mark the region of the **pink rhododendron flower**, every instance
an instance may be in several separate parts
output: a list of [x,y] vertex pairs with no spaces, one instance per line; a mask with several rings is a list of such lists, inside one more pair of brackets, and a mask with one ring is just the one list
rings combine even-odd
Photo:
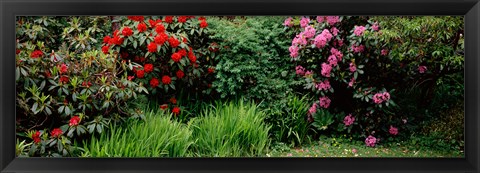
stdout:
[[332,27],[331,30],[331,34],[332,32],[333,36],[337,36],[339,31],[336,27]]
[[343,55],[340,51],[332,47],[330,51],[332,55],[334,55],[337,59],[338,61],[342,61]]
[[355,120],[355,117],[354,117],[350,114],[344,118],[344,122],[345,126],[349,126],[352,125]]
[[427,68],[426,66],[419,66],[418,69],[419,73],[426,73],[424,72],[428,69]]
[[384,92],[382,95],[382,99],[385,101],[388,101],[390,98],[390,94],[388,92]]
[[307,26],[306,28],[305,26],[305,31],[303,33],[305,34],[303,34],[307,39],[310,38],[314,37],[316,32],[315,28],[311,26]]
[[330,55],[328,58],[328,60],[329,64],[333,67],[337,66],[337,63],[338,61],[335,55]]
[[352,148],[352,153],[356,154],[357,152],[358,151],[354,148],[353,150]]
[[352,72],[352,73],[356,71],[356,66],[352,61],[350,64],[349,70],[350,68],[350,72]]
[[375,22],[372,26],[372,30],[377,31],[379,30],[379,27],[378,22]]
[[291,17],[290,17],[286,19],[283,24],[284,26],[289,27],[293,26],[292,20],[294,19]]
[[315,44],[317,48],[323,48],[327,43],[328,42],[332,39],[333,35],[326,29],[324,29],[321,34],[317,35],[314,40],[314,44]]
[[319,90],[329,90],[331,87],[330,82],[328,80],[324,80],[326,81],[323,81],[319,83],[316,84],[316,88]]
[[302,17],[300,22],[300,26],[303,28],[304,28],[310,23],[310,19],[307,17]]
[[379,104],[384,103],[382,102],[387,101],[390,99],[390,94],[388,92],[384,92],[382,93],[377,93],[373,96],[372,100],[373,98],[374,103]]
[[364,26],[355,26],[354,34],[357,36],[361,36],[366,29]]
[[316,103],[314,103],[309,109],[309,115],[312,115],[316,113],[318,104]]
[[338,16],[327,16],[326,19],[329,25],[332,25],[330,26],[334,25],[334,24],[339,22],[340,20],[339,21],[340,17]]
[[377,141],[378,140],[374,137],[370,135],[366,138],[365,142],[368,147],[374,147]]
[[322,97],[320,97],[320,101],[319,106],[323,108],[328,108],[331,102],[331,101],[328,97],[324,96]]
[[398,128],[392,127],[394,126],[390,126],[389,133],[393,135],[397,135],[398,133]]
[[305,75],[305,68],[299,65],[296,67],[296,74],[301,76]]
[[298,52],[299,48],[296,46],[293,45],[289,47],[290,55],[292,58],[297,58],[298,56]]
[[348,87],[353,87],[354,82],[355,84],[355,79],[356,78],[352,77],[348,85],[350,86]]
[[305,36],[303,32],[299,33],[294,39],[293,38],[292,45],[303,45],[303,46],[307,44],[306,36]]
[[332,71],[332,66],[326,63],[322,63],[322,67],[321,74],[325,77],[330,77],[331,69]]
[[316,18],[317,22],[321,24],[322,23],[324,22],[325,18],[325,16],[317,16]]
[[306,71],[305,74],[305,76],[309,76],[313,74],[313,72],[309,70],[310,71]]
[[387,49],[383,49],[382,48],[381,53],[382,56],[386,56],[388,54],[388,50]]
[[352,47],[351,48],[354,53],[359,53],[364,51],[365,46],[364,45],[360,45],[358,46],[352,45]]

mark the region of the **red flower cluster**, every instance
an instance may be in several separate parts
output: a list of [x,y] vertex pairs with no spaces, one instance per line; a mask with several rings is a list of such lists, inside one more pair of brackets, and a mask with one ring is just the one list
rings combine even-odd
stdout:
[[179,107],[175,107],[172,109],[172,113],[174,113],[177,117],[180,112],[181,111]]
[[164,105],[160,105],[160,107],[162,110],[166,110],[168,107],[168,105],[166,104],[162,104]]
[[30,56],[32,58],[36,58],[40,57],[44,55],[42,51],[38,50],[36,50],[32,52]]
[[166,85],[167,85],[171,83],[171,78],[169,76],[165,75],[162,77],[162,83]]
[[144,78],[144,72],[145,74],[144,70],[137,70],[136,73],[137,77],[140,78]]
[[208,26],[208,22],[207,24],[206,18],[202,17],[199,18],[200,24],[200,28],[205,28]]
[[175,37],[172,37],[168,38],[168,41],[170,45],[172,48],[176,48],[180,43]]
[[156,26],[157,24],[162,22],[162,20],[160,19],[155,20],[149,19],[150,27],[152,28]]
[[177,20],[178,20],[179,23],[185,23],[187,21],[188,17],[189,16],[179,16]]
[[156,88],[159,84],[159,80],[156,78],[152,78],[150,81],[150,85],[152,88]]
[[166,16],[164,21],[167,23],[172,23],[173,21],[173,16]]
[[174,53],[171,55],[172,60],[175,62],[179,62],[180,61],[182,57],[180,53],[178,52]]
[[56,128],[52,130],[51,135],[53,138],[57,138],[61,136],[63,133],[63,132],[60,128]]
[[83,83],[82,81],[82,86],[87,87],[88,88],[92,86],[92,84],[93,83],[84,81]]
[[137,25],[137,29],[139,32],[143,32],[147,30],[147,27],[145,23],[143,22],[142,22]]
[[67,83],[69,80],[70,79],[66,76],[61,76],[59,80],[60,80],[60,83]]
[[59,68],[60,72],[59,70],[60,74],[63,74],[67,72],[68,70],[68,68],[66,64],[64,63],[62,63]]
[[178,51],[178,54],[179,52],[182,57],[187,55],[187,53],[185,49],[182,49]]
[[39,144],[37,143],[41,142],[40,136],[40,132],[38,131],[36,131],[36,132],[32,134],[32,139],[33,139],[35,144]]
[[210,74],[214,73],[215,69],[216,68],[211,67],[209,68],[208,69],[208,73]]
[[159,23],[157,24],[156,25],[155,30],[157,33],[157,34],[165,32],[165,28],[163,24]]
[[16,49],[16,54],[18,54],[22,51],[20,49]]
[[196,59],[197,59],[192,50],[190,50],[189,54],[188,52],[188,57],[191,63],[196,63]]
[[103,43],[106,44],[108,44],[110,41],[111,37],[109,36],[105,36],[103,39]]
[[136,77],[132,76],[129,76],[126,78],[130,81],[131,81]]
[[132,35],[133,33],[133,31],[127,26],[123,28],[122,33],[123,35],[127,37]]
[[124,51],[122,52],[121,53],[121,58],[128,58],[128,54],[129,56],[128,52]]
[[170,100],[171,103],[173,104],[177,104],[177,101],[173,96]]
[[184,72],[182,70],[178,70],[176,73],[176,76],[181,79],[184,77]]
[[110,46],[106,45],[102,47],[102,51],[104,54],[108,54],[109,52],[109,47]]
[[162,32],[163,33],[159,33],[154,39],[154,41],[156,44],[160,44],[161,45],[165,43],[166,40],[167,42],[168,36],[166,33]]
[[128,19],[136,21],[144,21],[144,17],[142,16],[127,16]]
[[71,118],[69,122],[69,126],[77,126],[78,125],[80,121],[80,117],[79,116],[75,116]]
[[144,67],[145,72],[148,73],[152,72],[154,68],[153,64],[145,64]]
[[144,57],[143,57],[135,56],[134,61],[137,62],[143,62],[147,59]]
[[157,44],[154,42],[150,42],[147,47],[148,51],[152,53],[157,51]]
[[[123,43],[124,39],[125,38],[121,38],[118,34],[118,30],[115,30],[113,34],[114,37],[109,39],[108,41],[109,45],[121,45]],[[108,37],[104,37],[104,42],[105,40]]]

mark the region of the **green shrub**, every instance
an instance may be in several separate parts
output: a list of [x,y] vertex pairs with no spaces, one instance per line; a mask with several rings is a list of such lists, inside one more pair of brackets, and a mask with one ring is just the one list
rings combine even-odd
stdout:
[[113,126],[108,133],[102,133],[98,139],[93,137],[90,142],[84,144],[85,150],[84,156],[99,157],[183,157],[188,156],[188,149],[193,143],[191,136],[191,132],[186,125],[181,123],[170,120],[170,116],[165,115],[163,111],[160,110],[156,112],[152,111],[146,114],[146,121],[132,120],[126,123],[125,127],[119,126]]
[[221,104],[218,101],[215,108],[206,109],[201,117],[196,118],[191,120],[192,138],[196,140],[195,145],[193,145],[193,152],[197,156],[208,157],[253,156],[263,156],[268,148],[269,144],[268,133],[270,127],[264,123],[265,113],[259,110],[256,104],[250,102],[246,103],[241,101],[237,102],[232,102]]

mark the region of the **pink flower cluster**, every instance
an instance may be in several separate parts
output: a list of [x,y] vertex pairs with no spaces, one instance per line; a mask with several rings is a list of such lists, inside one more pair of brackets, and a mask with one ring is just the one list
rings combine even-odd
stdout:
[[305,75],[305,68],[299,65],[296,67],[296,74],[301,76]]
[[292,20],[294,19],[290,17],[288,18],[284,21],[283,25],[287,27],[292,27],[293,25]]
[[306,71],[305,74],[305,76],[309,76],[313,74],[313,72],[309,70],[310,71]]
[[321,68],[322,66],[321,74],[325,77],[330,77],[331,69],[332,71],[332,66],[326,63],[322,63]]
[[390,99],[390,94],[388,92],[385,92],[381,93],[376,93],[373,97],[373,99],[374,103],[379,104],[384,103],[382,102],[387,101]]
[[356,71],[356,66],[352,61],[350,64],[349,70],[350,68],[350,72],[352,72],[352,73]]
[[301,45],[305,46],[307,43],[307,39],[305,35],[304,36],[304,32],[302,32],[297,35],[296,36],[293,40],[292,43],[292,45]]
[[354,117],[350,114],[344,118],[344,122],[345,126],[349,126],[352,125],[355,120],[355,117]]
[[340,17],[338,16],[327,16],[326,19],[329,25],[333,26],[335,24],[339,22],[340,22]]
[[353,87],[354,82],[355,84],[355,79],[356,78],[352,77],[349,83],[349,87]]
[[388,50],[386,49],[382,49],[381,51],[381,55],[384,56],[388,55]]
[[364,32],[366,29],[364,26],[355,26],[354,33],[356,36],[361,36]]
[[390,126],[389,133],[393,135],[397,135],[398,133],[398,128],[392,127],[394,126]]
[[339,31],[336,27],[332,27],[331,29],[331,33],[335,36],[337,36]]
[[352,45],[351,50],[355,53],[359,53],[364,51],[365,46],[363,45],[355,46],[357,45]]
[[319,90],[329,90],[331,87],[330,82],[328,80],[324,80],[326,81],[323,81],[319,83],[316,84],[316,88]]
[[309,108],[309,115],[312,115],[316,113],[318,105],[319,104],[315,103]]
[[303,29],[304,28],[310,23],[310,18],[306,17],[302,17],[300,21],[300,25]]
[[331,102],[331,101],[328,97],[324,96],[322,97],[320,97],[320,101],[319,106],[323,108],[328,108]]
[[365,142],[368,147],[374,147],[377,142],[377,139],[374,137],[370,135],[366,138]]
[[328,61],[330,65],[330,66],[334,67],[338,65],[338,60],[336,56],[335,55],[331,55],[328,57]]
[[342,61],[343,55],[340,51],[334,48],[331,48],[330,53],[331,51],[331,54],[335,56],[336,58],[337,56],[338,61]]
[[426,73],[424,72],[428,69],[427,68],[426,66],[419,66],[418,69],[419,73]]
[[377,31],[379,30],[379,27],[378,22],[375,22],[372,26],[372,30]]
[[292,58],[297,58],[298,57],[298,53],[299,49],[297,46],[293,45],[289,47],[290,55]]
[[327,43],[328,42],[332,39],[333,35],[328,31],[330,30],[324,29],[321,34],[317,35],[314,40],[314,44],[315,44],[317,48],[323,48]]
[[305,38],[309,39],[307,38],[311,38],[315,36],[316,30],[315,28],[311,26],[307,26],[306,28],[305,26],[305,30],[300,34],[304,33],[302,34],[306,37]]

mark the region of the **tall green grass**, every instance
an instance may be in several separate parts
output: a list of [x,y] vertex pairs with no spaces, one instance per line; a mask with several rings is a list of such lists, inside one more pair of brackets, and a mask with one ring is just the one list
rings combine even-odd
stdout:
[[196,118],[191,120],[192,138],[196,139],[195,143],[192,147],[194,156],[207,157],[222,157],[257,156],[263,156],[266,152],[270,143],[268,136],[269,127],[264,122],[266,114],[258,109],[257,105],[251,102],[247,103],[240,101],[236,102],[222,103],[217,102],[215,107],[208,108],[203,112],[202,117]]
[[160,111],[151,111],[146,114],[146,121],[142,121],[138,120],[128,121],[124,127],[120,126],[112,126],[109,131],[101,134],[99,138],[92,138],[90,142],[84,144],[85,151],[84,156],[97,157],[183,157],[188,155],[188,149],[193,143],[191,136],[191,132],[186,125],[181,123],[170,120],[169,116],[165,115]]

